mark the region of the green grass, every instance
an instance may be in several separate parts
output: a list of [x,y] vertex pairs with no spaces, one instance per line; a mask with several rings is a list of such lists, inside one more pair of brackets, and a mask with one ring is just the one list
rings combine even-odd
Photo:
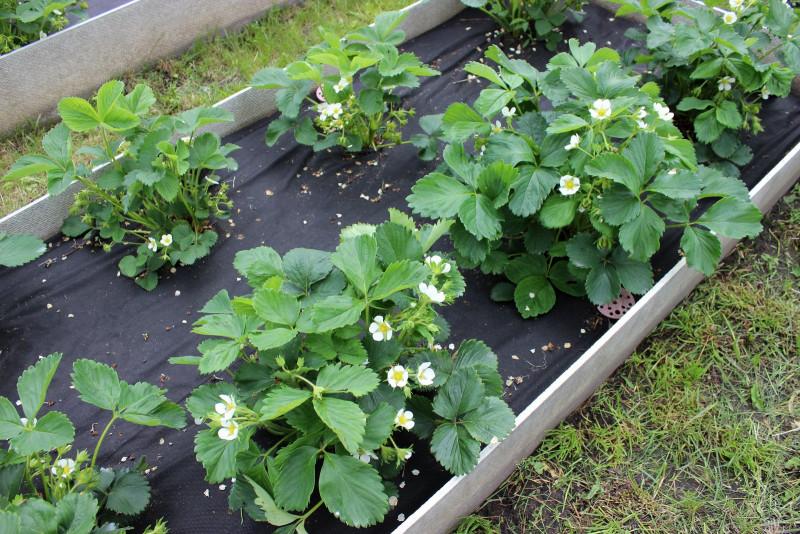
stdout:
[[609,533],[800,532],[800,333],[796,327],[800,322],[800,185],[770,213],[761,237],[740,244],[715,276],[703,283],[674,311],[595,395],[547,436],[534,455],[521,462],[515,472],[475,514],[462,521],[458,533]]
[[[246,87],[253,74],[266,66],[283,66],[298,58],[311,46],[321,41],[317,29],[322,26],[341,35],[372,22],[379,13],[399,9],[411,4],[414,0],[306,0],[303,4],[272,9],[261,19],[232,34],[221,32],[197,41],[192,49],[180,57],[164,59],[143,70],[120,77],[131,90],[137,83],[148,83],[159,98],[157,108],[160,113],[173,114],[204,104],[210,105]],[[25,154],[41,151],[41,138],[50,128],[32,123],[0,141],[0,177],[6,174],[14,161]],[[46,180],[41,177],[13,182],[0,182],[0,216],[7,214],[46,193]],[[92,139],[82,136],[75,136],[75,149],[85,142],[94,143]]]

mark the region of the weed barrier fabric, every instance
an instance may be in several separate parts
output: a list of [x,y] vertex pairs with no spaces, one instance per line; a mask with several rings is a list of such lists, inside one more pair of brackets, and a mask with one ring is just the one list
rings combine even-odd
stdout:
[[[226,176],[236,208],[232,220],[217,223],[220,240],[209,257],[164,276],[155,290],[148,293],[117,273],[117,262],[130,251],[118,248],[107,254],[100,249],[56,239],[50,252],[35,262],[21,268],[0,270],[0,377],[0,393],[16,401],[15,379],[40,356],[61,351],[65,356],[46,397],[51,409],[66,413],[76,426],[76,448],[92,450],[110,414],[82,402],[69,387],[72,361],[88,357],[115,366],[122,380],[155,383],[169,389],[168,398],[182,404],[194,388],[211,380],[192,367],[167,364],[167,357],[194,354],[202,337],[189,332],[200,308],[222,288],[234,296],[251,292],[232,265],[236,252],[266,244],[282,254],[297,246],[334,251],[341,228],[357,222],[378,223],[387,219],[389,206],[408,212],[405,199],[414,183],[441,162],[421,162],[410,144],[352,156],[337,149],[316,154],[285,136],[271,149],[264,146],[265,120],[225,139],[243,147],[233,154],[239,162],[239,171]],[[464,272],[468,287],[464,296],[443,311],[453,330],[448,343],[476,337],[484,341],[498,354],[502,379],[518,378],[503,397],[518,414],[595,342],[610,325],[588,300],[559,294],[556,308],[545,316],[523,321],[512,303],[495,303],[488,298],[491,287],[502,279],[473,270]],[[99,464],[108,467],[127,465],[142,454],[155,469],[147,475],[152,487],[151,503],[135,526],[137,530],[163,516],[174,533],[271,532],[274,528],[227,509],[228,491],[204,481],[205,469],[195,460],[193,438],[199,427],[190,422],[185,430],[138,427],[125,422],[116,423],[104,442]],[[442,76],[423,80],[421,87],[405,94],[406,105],[417,108],[417,116],[443,112],[451,102],[472,102],[484,85],[468,80],[462,68],[469,61],[478,61],[488,46],[486,34],[495,29],[493,22],[476,11],[469,10],[403,46],[442,72]],[[766,132],[746,139],[756,155],[742,175],[750,188],[800,139],[797,98],[767,101],[762,115]],[[367,532],[391,532],[398,524],[398,514],[410,515],[451,477],[430,456],[427,445],[419,443],[396,484],[406,482],[399,492],[399,505]],[[623,49],[632,44],[622,35],[630,23],[613,21],[604,10],[589,5],[584,23],[565,27],[565,36]],[[305,524],[310,533],[353,532],[322,508]],[[668,235],[654,262],[657,279],[678,260],[678,235]],[[542,70],[551,54],[540,48],[519,54]],[[404,137],[420,131],[413,120]],[[448,243],[436,247],[448,251]]]

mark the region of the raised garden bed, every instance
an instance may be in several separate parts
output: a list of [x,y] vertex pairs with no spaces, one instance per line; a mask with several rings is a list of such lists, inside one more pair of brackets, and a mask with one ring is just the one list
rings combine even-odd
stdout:
[[0,134],[9,132],[26,121],[53,114],[58,101],[64,97],[90,94],[108,79],[163,57],[181,52],[193,44],[197,38],[217,30],[237,28],[257,18],[273,6],[288,4],[292,1],[224,0],[177,1],[139,0],[115,2],[106,0],[93,8],[100,11],[86,20],[69,26],[63,30],[0,57],[0,114],[3,118]]
[[[86,356],[111,365],[128,381],[162,382],[178,403],[205,380],[193,368],[167,365],[166,357],[195,353],[199,337],[189,332],[200,308],[223,287],[233,296],[250,292],[231,265],[237,251],[267,244],[282,254],[296,246],[334,250],[340,229],[356,222],[385,221],[388,206],[408,211],[405,199],[415,181],[436,166],[418,160],[414,147],[398,147],[353,157],[336,150],[316,154],[286,138],[269,150],[264,145],[267,118],[231,135],[225,140],[243,146],[236,154],[241,170],[228,176],[236,209],[232,221],[217,225],[221,238],[210,257],[165,278],[155,290],[147,294],[115,271],[123,249],[107,254],[84,244],[56,239],[51,251],[32,265],[0,273],[2,375],[15,378],[40,355],[63,351],[67,363]],[[473,510],[541,440],[542,435],[585,399],[623,361],[641,339],[703,278],[687,267],[677,254],[678,235],[667,235],[664,249],[654,260],[658,282],[622,320],[612,325],[586,300],[561,295],[553,312],[533,320],[522,320],[513,305],[491,302],[488,292],[496,280],[477,271],[465,272],[468,293],[445,313],[452,327],[451,341],[474,337],[482,338],[499,356],[501,376],[513,379],[504,396],[517,414],[518,427],[503,443],[487,447],[474,473],[454,480],[420,447],[403,474],[398,507],[370,532],[444,532]],[[108,437],[102,464],[117,466],[121,459],[144,454],[157,469],[148,474],[153,490],[152,502],[141,521],[142,526],[163,515],[175,532],[263,532],[269,527],[227,512],[227,492],[203,481],[204,471],[192,453],[195,426],[186,430],[140,429],[120,423]],[[494,23],[471,11],[466,11],[407,44],[424,62],[435,64],[442,74],[406,96],[420,114],[440,113],[453,101],[471,102],[482,88],[461,69],[466,62],[479,60]],[[759,207],[765,212],[794,182],[800,171],[798,98],[768,101],[762,114],[769,131],[748,140],[756,157],[741,173]],[[58,373],[52,387],[54,408],[75,416],[78,448],[92,447],[91,425],[98,421],[98,413],[80,403],[68,388],[66,374]],[[627,23],[608,23],[608,13],[592,7],[584,25],[566,27],[564,34],[623,49],[630,44],[622,35]],[[349,530],[324,512],[317,514],[306,524],[310,532],[333,532]],[[551,55],[542,51],[519,54],[541,69]],[[433,20],[427,11],[439,6],[418,6],[417,18]],[[0,392],[13,398],[13,383],[9,380]],[[238,100],[225,104],[243,110]],[[243,98],[259,97],[250,90]]]

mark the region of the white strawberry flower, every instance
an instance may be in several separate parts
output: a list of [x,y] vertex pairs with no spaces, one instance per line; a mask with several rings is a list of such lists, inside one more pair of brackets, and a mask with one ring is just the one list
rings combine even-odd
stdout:
[[419,287],[419,291],[432,301],[434,302],[441,303],[445,301],[445,295],[443,291],[438,291],[434,285],[432,284],[429,285],[424,283],[420,283],[418,287]]
[[732,12],[725,12],[723,16],[723,21],[727,24],[734,24],[738,19],[736,13]]
[[671,112],[668,106],[658,103],[654,103],[654,108],[658,115],[661,120],[670,120],[674,117],[674,113]]
[[45,39],[47,36],[47,34],[43,31],[40,30],[39,34],[39,38],[41,39]]
[[580,187],[580,181],[577,177],[570,175],[563,175],[560,179],[559,188],[560,194],[567,196],[572,195],[579,191]]
[[413,420],[413,412],[400,409],[397,414],[394,423],[396,426],[404,428],[410,430],[414,427],[415,423]]
[[[29,426],[28,422],[30,421],[27,418],[23,417],[20,420],[21,424],[27,428]],[[36,418],[33,418],[32,425],[31,423],[30,428],[31,428],[35,427],[38,421]]]
[[419,367],[416,374],[416,378],[418,383],[423,386],[428,386],[432,385],[435,378],[435,371],[431,367],[431,362],[423,362]]
[[153,252],[157,252],[158,246],[158,244],[154,237],[148,237],[147,240],[147,248],[153,251]]
[[166,247],[170,246],[173,242],[173,238],[171,234],[165,234],[161,236],[160,240],[160,244]]
[[234,415],[236,407],[235,399],[231,396],[224,394],[218,395],[222,402],[215,404],[215,411],[219,414],[223,416],[223,419],[230,419]]
[[642,119],[646,118],[647,114],[647,112],[644,106],[641,106],[637,111],[635,115],[638,119]]
[[502,131],[503,129],[502,125],[501,125],[500,121],[495,121],[495,123],[492,128],[492,132],[490,133],[498,133]]
[[369,331],[375,341],[389,341],[392,337],[393,330],[389,322],[385,320],[383,316],[375,316],[369,327]]
[[55,476],[60,476],[63,478],[69,478],[74,470],[76,464],[74,460],[70,459],[60,459],[55,466],[51,467],[51,473]]
[[395,365],[389,369],[387,376],[387,380],[389,384],[393,389],[398,387],[402,388],[406,386],[408,382],[408,370],[401,365]]
[[647,124],[642,120],[638,119],[635,121],[638,127],[642,129],[646,129],[647,128]]
[[377,460],[378,458],[376,454],[372,451],[366,451],[363,449],[358,449],[357,453],[351,455],[355,458],[363,462],[368,464],[373,459]]
[[736,82],[735,78],[731,76],[724,76],[718,80],[718,87],[719,91],[727,91],[731,90],[733,86]]
[[573,134],[570,138],[570,143],[565,146],[565,150],[572,150],[578,147],[579,144],[581,140],[581,138],[579,134]]
[[237,422],[231,419],[224,419],[220,421],[222,428],[219,429],[218,434],[219,438],[227,441],[231,441],[237,438],[239,430],[239,426]]
[[323,102],[316,105],[316,110],[320,116],[320,120],[325,121],[329,116],[329,104]]
[[329,104],[328,109],[328,113],[332,118],[337,119],[340,117],[343,111],[341,103],[332,103],[334,104]]
[[744,0],[729,0],[729,4],[732,9],[737,9],[742,7]]
[[510,118],[514,116],[516,112],[516,108],[514,107],[510,108],[506,106],[501,110],[501,114],[505,117]]
[[769,98],[771,95],[771,94],[767,88],[766,86],[765,86],[761,88],[761,98],[765,100]]
[[602,120],[610,118],[611,113],[611,103],[609,99],[597,99],[592,105],[590,109],[590,113],[593,119],[598,120]]
[[337,94],[349,86],[351,82],[351,79],[347,77],[342,77],[337,84],[334,85],[334,89]]
[[445,274],[451,271],[451,265],[447,261],[443,262],[442,258],[438,255],[432,255],[434,256],[429,256],[424,259],[425,264],[427,265],[437,273],[441,273]]

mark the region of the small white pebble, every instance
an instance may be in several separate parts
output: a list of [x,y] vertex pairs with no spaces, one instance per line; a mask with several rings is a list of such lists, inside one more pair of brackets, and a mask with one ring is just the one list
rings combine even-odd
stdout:
[[187,321],[186,320],[182,320],[182,324],[187,324]]
[[220,491],[224,491],[227,487],[225,484],[220,484],[218,487],[218,488]]
[[53,305],[49,303],[46,305],[47,309],[52,309]]
[[412,471],[412,475],[417,476],[419,475],[420,471],[417,469],[413,469]]
[[181,295],[181,292],[178,290],[176,290],[174,294],[177,297]]
[[390,496],[388,500],[389,505],[393,507],[397,506],[398,502],[398,501],[397,497],[393,496]]
[[46,279],[42,279],[42,283],[46,283]]
[[241,277],[237,277],[236,280],[238,282],[242,280],[242,279]]
[[307,224],[307,220],[303,220],[303,224],[306,225]]
[[564,344],[564,348],[567,349],[571,348],[572,344],[568,342]]
[[175,267],[171,267],[173,268],[170,268],[169,272],[173,274],[177,272],[177,269]]
[[530,351],[532,354],[535,353],[536,349],[535,348],[531,348],[533,349],[530,349]]
[[207,488],[203,493],[203,494],[205,497],[209,497],[210,495],[209,496],[209,491]]
[[159,441],[159,445],[163,445],[165,441],[164,438],[160,438]]
[[129,457],[125,456],[120,459],[120,462],[126,462],[128,458]]
[[405,481],[403,481],[399,484],[399,488],[402,489],[404,488],[406,484]]
[[490,441],[490,444],[495,444],[499,443],[499,441],[498,437],[494,436]]
[[198,425],[202,424],[203,422],[203,418],[195,418],[194,421],[195,424]]
[[510,357],[514,360],[519,360],[519,357],[517,355],[513,355]]
[[581,328],[580,331],[581,334],[585,334],[586,332],[587,331],[583,328]]
[[465,31],[467,31],[471,30],[471,27],[465,27]]
[[399,522],[403,522],[405,519],[405,514],[402,513],[398,515],[397,519]]
[[336,216],[337,218],[341,218],[342,216],[342,214],[341,213],[337,213]]
[[450,350],[454,350],[455,348],[455,347],[454,343],[450,343],[448,346],[448,347]]
[[74,318],[74,314],[71,313],[66,316],[69,318]]
[[17,400],[16,402],[16,406],[21,406],[22,403],[21,400]]

